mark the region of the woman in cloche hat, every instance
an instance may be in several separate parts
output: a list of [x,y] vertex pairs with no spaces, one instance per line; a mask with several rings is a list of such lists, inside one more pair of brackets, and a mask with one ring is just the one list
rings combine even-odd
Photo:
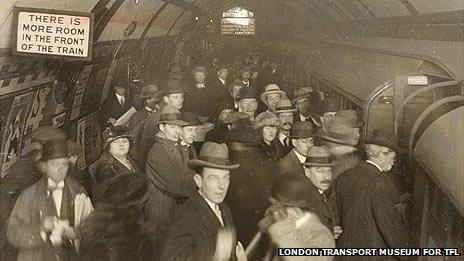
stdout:
[[277,161],[285,155],[285,151],[281,149],[281,146],[278,146],[278,141],[276,138],[278,134],[278,128],[280,125],[280,119],[274,114],[267,112],[263,112],[258,115],[255,120],[255,125],[261,130],[262,138],[258,142],[258,146],[264,154],[265,154],[269,157]]
[[[98,202],[101,198],[101,192],[105,190],[105,185],[104,181],[114,177],[115,175],[128,174],[134,175],[142,178],[143,176],[142,172],[139,168],[135,160],[131,158],[128,153],[132,142],[134,139],[129,133],[128,127],[122,126],[110,126],[103,131],[104,146],[104,150],[101,155],[100,158],[89,167],[92,181],[93,193],[94,202]],[[111,172],[102,170],[105,167],[110,167],[115,170]]]

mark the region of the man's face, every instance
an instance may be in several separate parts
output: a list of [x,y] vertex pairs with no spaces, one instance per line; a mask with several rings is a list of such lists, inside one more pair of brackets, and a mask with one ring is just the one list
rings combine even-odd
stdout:
[[114,89],[116,94],[121,95],[125,95],[126,91],[127,90],[123,87],[119,86],[115,86]]
[[145,103],[146,103],[147,106],[152,109],[155,109],[158,104],[158,99],[157,101],[156,97],[150,97],[152,98],[147,98]]
[[206,79],[206,74],[203,72],[195,72],[194,74],[194,78],[196,83],[204,83]]
[[305,115],[309,115],[311,106],[310,101],[308,98],[304,98],[295,102],[295,106],[301,114]]
[[330,186],[332,182],[332,167],[305,167],[305,173],[306,177],[308,177],[316,188],[322,191],[326,191]]
[[244,99],[240,100],[239,107],[240,111],[246,113],[251,116],[254,115],[258,105],[257,100],[254,98],[250,98],[248,99]]
[[197,126],[184,126],[186,127],[182,127],[182,140],[188,144],[193,144],[194,140],[196,136],[196,134]]
[[196,183],[200,190],[201,194],[209,200],[214,203],[219,204],[223,202],[226,196],[230,181],[230,170],[224,170],[206,167],[204,167],[202,174],[203,175],[195,174],[194,179]]
[[231,109],[226,109],[222,110],[218,118],[222,123],[233,110]]
[[183,104],[184,100],[184,94],[182,93],[178,93],[176,94],[169,94],[169,95],[164,97],[164,99],[167,104],[175,109],[179,110],[182,109]]
[[276,109],[276,105],[281,99],[281,95],[276,93],[271,94],[267,95],[266,99],[266,103],[268,108],[270,111],[274,111]]
[[381,146],[379,146],[379,150],[378,159],[381,163],[381,167],[386,171],[390,171],[395,163],[396,156],[396,152],[393,150],[389,148]]
[[130,142],[128,138],[120,138],[113,141],[109,144],[109,150],[112,155],[126,155],[129,151],[130,146]]
[[276,138],[278,129],[274,126],[264,126],[262,129],[262,131],[263,139],[268,142],[271,142]]
[[308,137],[310,138],[306,138],[292,139],[292,144],[297,151],[301,154],[305,156],[308,155],[308,150],[314,146],[314,138],[312,137]]
[[336,113],[337,112],[325,112],[321,118],[321,121],[324,128],[327,128],[328,124],[330,124],[330,122],[333,118]]
[[182,129],[180,126],[168,124],[160,124],[160,131],[164,134],[166,138],[172,141],[177,141],[182,133]]
[[279,127],[281,130],[290,131],[293,125],[293,113],[291,112],[287,112],[285,113],[279,113],[278,116],[280,120],[281,123]]
[[47,169],[46,172],[47,177],[49,177],[53,182],[58,183],[62,181],[66,176],[69,166],[69,160],[66,156],[65,158],[61,158],[51,159],[46,162]]
[[223,68],[219,70],[218,69],[218,74],[219,78],[223,79],[224,81],[227,77],[228,73],[228,69],[224,68]]
[[251,76],[251,73],[248,71],[243,71],[241,75],[242,75],[242,80],[249,80]]

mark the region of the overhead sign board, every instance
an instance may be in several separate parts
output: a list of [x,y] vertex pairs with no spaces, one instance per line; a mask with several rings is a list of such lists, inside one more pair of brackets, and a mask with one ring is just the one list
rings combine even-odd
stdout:
[[15,7],[14,14],[14,20],[13,55],[38,56],[52,58],[58,58],[76,60],[83,60],[90,61],[92,57],[93,27],[93,13],[52,10],[21,7]]

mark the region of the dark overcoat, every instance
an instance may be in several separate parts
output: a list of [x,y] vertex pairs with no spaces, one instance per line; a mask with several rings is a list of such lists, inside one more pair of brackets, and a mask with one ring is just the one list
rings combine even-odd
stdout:
[[172,221],[176,209],[193,193],[197,190],[196,186],[193,179],[194,171],[188,167],[187,163],[188,159],[187,151],[181,149],[181,145],[177,142],[159,137],[148,154],[146,168],[146,172],[148,183],[148,198],[146,204],[147,221],[156,231],[156,243],[159,238],[163,239],[169,225]]
[[279,146],[279,141],[276,139],[269,145],[262,139],[258,141],[258,146],[263,153],[272,159],[276,160],[274,161],[278,161],[287,154],[284,153],[287,151],[283,146]]
[[156,111],[151,112],[144,108],[142,108],[130,117],[129,123],[128,128],[129,126],[129,133],[139,141],[141,136],[145,120],[153,113]]
[[205,88],[198,88],[195,84],[191,84],[190,87],[185,94],[185,98],[184,102],[183,111],[195,112],[199,116],[208,117],[211,119],[216,119],[218,116],[222,107],[221,107],[220,103],[221,99],[221,92],[215,87],[209,84],[205,83]]
[[338,216],[335,198],[334,196],[330,194],[330,190],[324,192],[324,194],[319,193],[318,189],[317,189],[308,178],[308,201],[309,207],[307,210],[316,214],[321,222],[333,233],[334,227],[339,225]]
[[104,101],[101,107],[101,109],[99,113],[99,117],[100,125],[102,126],[106,126],[108,121],[110,118],[114,118],[116,120],[122,116],[125,112],[130,109],[132,105],[129,98],[126,95],[125,100],[125,104],[121,105],[118,100],[115,93],[114,92],[109,94],[107,98]]
[[281,170],[284,175],[295,175],[301,177],[306,178],[304,168],[303,166],[297,157],[295,150],[291,150],[287,155],[280,159],[279,164]]
[[[77,256],[73,249],[56,248],[52,247],[50,243],[46,243],[43,239],[40,232],[44,216],[51,216],[56,214],[50,212],[47,201],[47,182],[48,178],[45,176],[21,193],[13,209],[9,219],[7,233],[8,239],[11,244],[19,249],[17,260],[26,260],[24,261],[38,260],[48,261],[54,259],[54,254],[59,253],[68,257]],[[63,194],[60,219],[68,219],[72,227],[75,221],[74,210],[74,202],[77,195],[86,195],[85,189],[74,180],[72,178],[66,177],[64,181],[65,185],[63,189]]]
[[[379,248],[405,248],[409,246],[409,233],[408,229],[404,223],[400,214],[395,205],[398,203],[397,192],[393,187],[388,174],[379,171],[375,165],[362,161],[355,167],[345,172],[336,179],[336,194],[341,226],[342,226],[343,232],[338,239],[337,246],[349,248],[356,247]],[[370,259],[381,260],[386,257],[369,257]]]
[[[219,204],[224,224],[224,228],[214,213],[203,197],[197,191],[180,207],[176,213],[174,220],[169,229],[167,239],[162,251],[162,255],[160,260],[167,261],[175,260],[178,261],[211,261],[215,251],[217,235],[220,229],[227,229],[235,232],[234,222],[228,206],[224,203]],[[230,260],[235,260],[235,247],[237,243],[235,237],[232,242],[232,254]]]

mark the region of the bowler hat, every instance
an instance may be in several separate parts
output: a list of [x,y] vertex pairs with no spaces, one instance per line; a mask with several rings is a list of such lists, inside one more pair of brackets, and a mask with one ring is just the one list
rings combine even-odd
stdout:
[[305,98],[309,98],[312,92],[312,88],[310,87],[303,87],[294,91],[294,93],[293,97],[292,102],[296,102],[297,101]]
[[241,87],[239,94],[239,98],[240,100],[245,99],[257,99],[257,96],[254,89],[250,87],[243,87],[242,89]]
[[182,120],[186,122],[188,124],[185,126],[195,126],[199,125],[199,120],[198,115],[194,112],[183,112],[181,115]]
[[119,125],[115,126],[111,125],[104,130],[102,135],[104,140],[104,147],[106,147],[112,142],[117,139],[122,138],[127,138],[132,141],[136,139],[133,136],[129,134],[129,130],[127,126]]
[[294,112],[298,109],[293,108],[292,105],[291,101],[287,99],[283,99],[279,101],[278,101],[276,105],[276,110],[273,112],[277,114],[281,113]]
[[44,143],[42,150],[42,158],[43,160],[47,160],[59,158],[65,158],[69,157],[68,144],[65,139],[52,139],[54,140],[49,140]]
[[193,159],[188,161],[188,165],[192,167],[207,167],[219,169],[224,169],[228,170],[233,169],[237,169],[239,166],[239,164],[233,164],[229,161],[229,157],[228,148],[226,144],[221,144],[213,142],[205,142],[201,148],[198,159]]
[[399,137],[394,133],[389,130],[387,130],[375,129],[374,131],[373,129],[371,136],[363,143],[368,144],[373,144],[385,147],[387,147],[396,151],[397,152],[402,152],[402,150],[399,146]]
[[308,195],[308,179],[294,175],[290,175],[283,177],[279,178],[273,185],[271,193],[273,198],[278,201],[282,205],[288,207],[294,207],[305,208],[309,207],[309,203],[306,195]]
[[223,62],[219,62],[217,65],[217,67],[216,67],[218,71],[222,69],[229,69],[229,65],[227,63]]
[[284,95],[285,97],[286,95],[286,93],[284,91],[280,90],[279,86],[276,84],[270,84],[265,87],[265,91],[262,93],[260,97],[262,102],[266,103],[267,96],[271,94],[279,94],[282,99]]
[[182,80],[174,79],[170,79],[166,81],[165,81],[163,85],[162,86],[162,90],[163,96],[166,96],[172,94],[179,94],[184,93],[186,89],[185,86],[184,82],[180,81]]
[[180,113],[163,113],[162,115],[161,113],[159,124],[167,124],[181,126],[186,126],[190,123],[188,123],[183,120],[182,119]]
[[149,84],[143,86],[141,91],[140,96],[142,98],[149,98],[154,97],[159,98],[161,94],[161,89],[160,91],[157,85],[153,83],[149,83]]
[[98,204],[109,208],[125,208],[129,207],[143,204],[145,198],[148,191],[148,186],[146,182],[142,179],[129,171],[124,171],[120,173],[115,173],[115,169],[110,165],[106,165],[99,171],[104,172],[113,172],[107,176],[113,176],[113,178],[102,182],[103,188],[107,188],[101,194],[102,201]]
[[319,146],[315,146],[311,148],[310,148],[305,162],[301,163],[303,165],[309,167],[332,167],[338,164],[338,161],[329,153],[328,149],[324,146],[318,147]]
[[32,133],[32,139],[33,141],[44,142],[49,140],[58,139],[67,139],[68,136],[65,131],[54,126],[50,125],[46,126],[41,126],[36,130]]
[[197,66],[191,71],[194,73],[205,73],[206,75],[207,71],[206,67],[202,66]]
[[319,109],[318,114],[322,116],[324,113],[329,112],[336,112],[338,111],[340,106],[338,101],[332,98],[327,98],[323,100],[322,101],[319,106]]
[[223,123],[226,124],[230,124],[238,122],[241,119],[248,119],[251,117],[247,114],[242,112],[230,112],[224,120]]
[[290,133],[290,137],[295,139],[306,138],[314,137],[316,132],[312,125],[309,121],[297,121],[299,122],[295,122],[292,128]]
[[279,127],[280,125],[280,119],[274,114],[267,112],[263,112],[261,113],[255,117],[255,125],[259,128],[261,128],[265,126],[272,126]]

